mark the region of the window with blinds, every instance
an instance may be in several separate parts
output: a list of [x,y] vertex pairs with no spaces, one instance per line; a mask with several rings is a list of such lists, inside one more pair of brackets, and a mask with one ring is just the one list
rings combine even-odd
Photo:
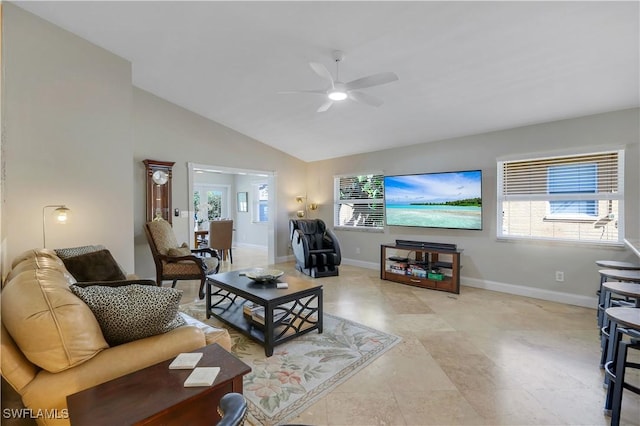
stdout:
[[623,150],[574,155],[542,157],[524,160],[498,162],[497,213],[497,232],[499,238],[521,238],[612,243],[622,243],[623,233],[623,209],[624,195]]
[[334,226],[346,229],[377,229],[382,230],[384,225],[384,178],[382,172],[373,174],[334,176]]

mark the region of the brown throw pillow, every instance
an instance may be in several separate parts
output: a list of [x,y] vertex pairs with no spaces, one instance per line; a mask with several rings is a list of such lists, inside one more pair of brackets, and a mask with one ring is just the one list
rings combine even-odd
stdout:
[[126,277],[113,257],[108,249],[92,252],[73,257],[63,259],[65,266],[69,272],[78,282],[99,281],[108,281],[125,280]]

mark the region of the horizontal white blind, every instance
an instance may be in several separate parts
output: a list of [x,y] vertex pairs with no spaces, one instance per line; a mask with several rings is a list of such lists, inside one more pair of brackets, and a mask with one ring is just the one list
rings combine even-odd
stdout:
[[552,156],[513,161],[498,161],[497,214],[497,237],[577,241],[607,243],[621,243],[623,235],[624,194],[623,149],[576,155]]
[[366,228],[382,229],[384,222],[384,179],[382,174],[368,174],[364,175],[344,176],[336,176],[334,179],[334,196],[335,200],[334,209],[334,225],[341,227]]
[[502,162],[503,185],[502,192],[504,196],[527,194],[549,194],[549,171],[557,168],[562,179],[565,189],[578,188],[582,186],[588,186],[586,171],[578,167],[570,166],[593,165],[597,171],[597,193],[614,193],[618,191],[618,152],[605,152],[578,156],[554,157],[523,161]]

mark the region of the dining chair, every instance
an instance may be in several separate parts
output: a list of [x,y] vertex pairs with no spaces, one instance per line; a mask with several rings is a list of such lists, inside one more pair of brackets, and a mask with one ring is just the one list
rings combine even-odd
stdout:
[[233,263],[232,248],[233,220],[214,220],[210,222],[209,235],[209,247],[218,251],[220,259],[224,261],[228,254],[231,265]]

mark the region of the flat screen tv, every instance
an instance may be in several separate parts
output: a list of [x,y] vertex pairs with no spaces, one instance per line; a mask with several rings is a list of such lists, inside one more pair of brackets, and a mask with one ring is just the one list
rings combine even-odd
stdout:
[[477,170],[389,176],[384,176],[384,200],[386,225],[396,226],[482,230],[482,170]]

